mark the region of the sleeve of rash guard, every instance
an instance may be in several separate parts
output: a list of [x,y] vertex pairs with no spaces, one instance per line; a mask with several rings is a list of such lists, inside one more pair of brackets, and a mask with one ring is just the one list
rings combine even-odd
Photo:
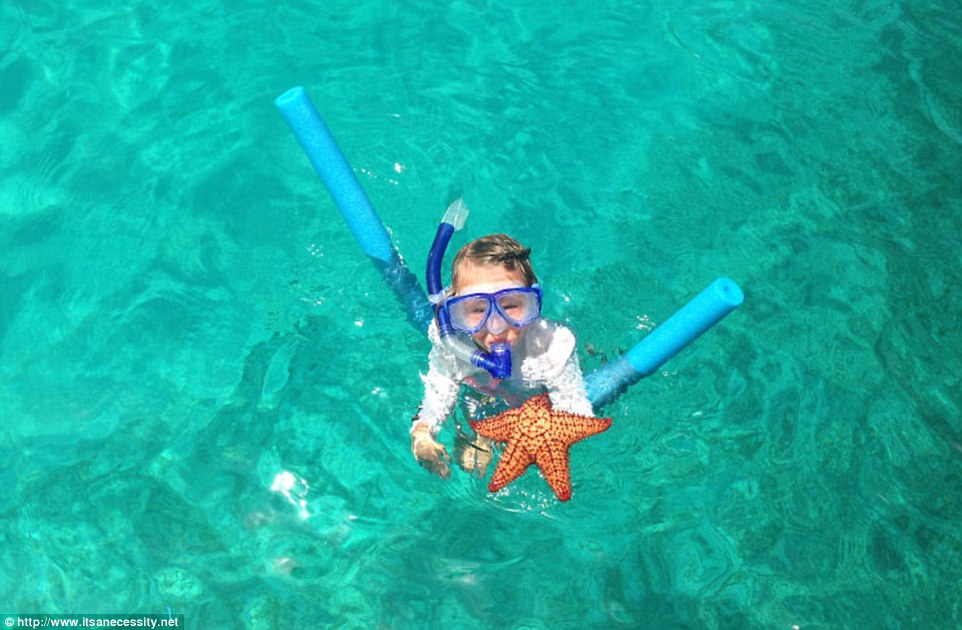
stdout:
[[435,435],[453,410],[457,401],[460,379],[458,373],[457,359],[442,347],[435,325],[429,332],[432,347],[429,357],[429,369],[427,375],[422,374],[421,379],[424,385],[424,395],[417,415],[412,423],[412,430],[415,423],[424,422],[429,425],[432,435]]
[[560,373],[555,378],[548,382],[549,397],[553,407],[579,415],[594,416],[594,412],[591,403],[588,398],[579,362],[576,353],[572,352]]

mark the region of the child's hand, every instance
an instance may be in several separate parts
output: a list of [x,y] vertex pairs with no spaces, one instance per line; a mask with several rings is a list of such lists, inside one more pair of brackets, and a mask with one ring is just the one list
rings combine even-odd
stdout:
[[448,478],[450,474],[450,468],[448,464],[450,458],[444,446],[435,439],[427,425],[419,423],[414,428],[411,433],[412,440],[411,445],[412,452],[419,463],[433,473],[444,479]]
[[487,467],[492,460],[493,452],[493,443],[489,438],[482,436],[477,436],[473,443],[464,436],[459,436],[455,448],[455,454],[458,462],[463,469],[470,473],[477,473],[478,477],[484,477]]

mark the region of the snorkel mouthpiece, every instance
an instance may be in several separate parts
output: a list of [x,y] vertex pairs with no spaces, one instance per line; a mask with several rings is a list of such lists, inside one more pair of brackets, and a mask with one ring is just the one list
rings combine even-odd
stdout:
[[445,347],[456,356],[477,367],[483,368],[495,378],[502,380],[511,376],[511,350],[508,342],[498,342],[492,345],[490,354],[473,348],[459,338],[451,324],[448,313],[440,305],[444,297],[444,291],[441,281],[441,269],[445,253],[453,233],[464,226],[469,210],[460,197],[448,207],[437,230],[428,258],[426,268],[426,281],[430,301],[434,304],[437,323],[441,340]]
[[494,378],[502,380],[510,377],[511,373],[511,348],[509,342],[497,342],[491,345],[491,353],[487,354],[477,350],[472,358],[472,364],[488,371]]

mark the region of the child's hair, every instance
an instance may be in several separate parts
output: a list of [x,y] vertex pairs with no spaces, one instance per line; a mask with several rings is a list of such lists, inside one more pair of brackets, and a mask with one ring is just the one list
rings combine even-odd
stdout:
[[452,265],[452,287],[458,287],[461,266],[466,262],[487,267],[500,265],[509,270],[521,269],[527,287],[537,283],[537,279],[533,271],[530,260],[530,248],[526,248],[513,238],[505,234],[493,234],[476,239],[466,244],[457,254]]

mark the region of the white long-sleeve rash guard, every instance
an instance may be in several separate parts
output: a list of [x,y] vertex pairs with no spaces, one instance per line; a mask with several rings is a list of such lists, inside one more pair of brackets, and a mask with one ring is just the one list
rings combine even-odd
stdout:
[[444,347],[435,321],[429,328],[429,338],[432,344],[427,375],[420,375],[426,389],[419,411],[413,422],[427,422],[433,436],[451,414],[458,400],[459,388],[463,384],[485,395],[504,399],[513,407],[533,396],[547,391],[553,407],[576,414],[593,416],[593,410],[587,395],[575,348],[576,342],[573,333],[560,323],[540,318],[528,326],[523,336],[512,349],[512,377],[502,381],[493,378],[485,370],[473,366],[457,358]]

